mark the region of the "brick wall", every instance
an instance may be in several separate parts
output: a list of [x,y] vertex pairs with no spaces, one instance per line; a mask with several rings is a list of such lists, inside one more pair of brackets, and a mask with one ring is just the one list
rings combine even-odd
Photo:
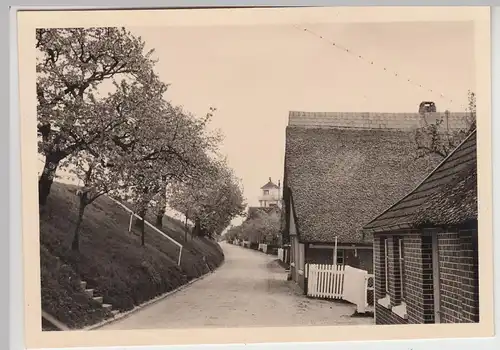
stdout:
[[440,294],[441,316],[441,323],[447,323],[478,322],[479,318],[478,272],[478,258],[476,240],[477,230],[440,233],[438,237],[439,247]]
[[374,271],[375,291],[375,304],[377,304],[376,301],[384,297],[385,295],[385,289],[386,287],[384,282],[385,280],[384,250],[384,237],[379,236],[375,236],[373,241],[374,243],[373,249],[374,259]]
[[477,230],[459,231],[461,243],[462,255],[462,281],[462,303],[463,309],[462,318],[462,322],[479,322],[479,275]]
[[[386,296],[384,279],[385,275],[384,237],[377,235],[374,240],[375,290],[376,318],[376,324],[403,324],[410,323],[417,324],[434,322],[432,263],[432,242],[431,237],[413,233],[399,236],[403,237],[404,249],[405,290],[408,319],[405,320],[395,314],[390,310],[378,304],[376,301]],[[401,302],[399,270],[399,257],[397,239],[393,236],[388,236],[389,274],[389,293],[392,305],[397,305]]]
[[[377,300],[384,298],[386,296],[385,285],[385,267],[384,244],[384,240],[386,237],[375,236],[373,253],[375,285],[375,298],[374,302],[375,308],[375,322],[377,325],[388,324],[407,324],[408,320],[403,319],[385,307],[377,303]],[[387,237],[389,240],[389,255],[394,256],[394,249],[392,248],[390,243],[394,241],[392,237]],[[389,276],[389,288],[390,290],[394,291],[394,277]],[[394,268],[394,263],[389,262],[389,268]],[[389,269],[389,275],[391,275],[391,273]]]
[[410,235],[404,238],[405,250],[406,293],[406,299],[408,318],[409,323],[434,323],[434,306],[433,283],[432,258],[432,237],[429,235],[419,235]]
[[375,313],[376,317],[375,322],[377,325],[381,325],[408,324],[408,320],[406,320],[400,317],[394,313],[390,310],[380,305],[375,302],[375,306],[376,310]]

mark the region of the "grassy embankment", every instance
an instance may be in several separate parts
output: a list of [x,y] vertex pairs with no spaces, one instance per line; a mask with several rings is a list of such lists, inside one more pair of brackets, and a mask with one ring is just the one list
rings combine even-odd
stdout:
[[112,309],[123,312],[176,288],[220,265],[224,258],[221,248],[215,241],[204,238],[189,238],[184,242],[184,225],[177,220],[165,216],[162,230],[184,246],[182,254],[181,267],[177,265],[179,248],[151,228],[146,226],[146,246],[141,246],[140,231],[133,226],[132,232],[128,232],[129,214],[107,197],[102,197],[87,207],[81,229],[80,252],[73,252],[70,248],[78,212],[77,207],[76,186],[54,183],[46,206],[40,216],[41,293],[43,310],[47,312],[71,328],[77,329],[96,323],[113,316],[111,312],[87,294],[81,286],[81,281],[87,282],[86,289],[94,289],[94,296],[102,296],[104,304],[112,304]]

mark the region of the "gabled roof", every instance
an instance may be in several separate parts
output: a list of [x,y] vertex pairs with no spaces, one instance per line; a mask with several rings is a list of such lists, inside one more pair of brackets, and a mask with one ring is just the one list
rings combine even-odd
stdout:
[[369,232],[385,232],[405,228],[414,228],[424,226],[457,225],[477,219],[477,165],[476,142],[476,131],[474,131],[451,153],[413,190],[388,209],[367,224],[364,229]]
[[269,183],[266,183],[263,187],[262,185],[261,189],[279,189],[279,185],[278,187],[274,182],[273,183],[270,177],[268,182]]
[[325,121],[320,127],[309,124],[305,127],[304,122],[292,121],[286,130],[285,175],[287,189],[293,197],[297,228],[300,242],[333,242],[336,235],[340,243],[370,243],[363,237],[362,225],[414,188],[439,162],[436,158],[428,157],[415,159],[414,129],[412,125],[405,128],[399,124],[390,129],[391,122],[384,128],[343,127],[343,124],[355,125],[356,121],[369,125],[368,116],[341,123],[342,127],[334,127],[340,121],[332,121],[327,127]]

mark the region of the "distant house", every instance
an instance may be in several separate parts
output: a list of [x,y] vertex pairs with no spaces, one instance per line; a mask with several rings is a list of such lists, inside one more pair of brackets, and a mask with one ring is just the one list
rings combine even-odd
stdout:
[[277,186],[270,177],[268,183],[261,187],[261,194],[258,199],[260,207],[272,207],[274,206],[281,207],[281,194],[280,181]]
[[365,232],[373,233],[374,239],[375,273],[375,316],[376,324],[438,323],[456,323],[479,322],[479,317],[477,223],[477,180],[476,133],[475,131],[412,191],[365,226]]
[[[285,213],[285,225],[282,242],[291,244],[290,276],[307,293],[307,280],[305,267],[308,263],[331,264],[343,264],[373,272],[373,236],[363,234],[362,226],[411,190],[440,162],[434,157],[415,158],[414,130],[422,124],[422,116],[417,113],[322,113],[290,112],[286,135],[283,198]],[[450,125],[460,128],[463,115],[450,115]],[[437,114],[431,117],[441,117]]]

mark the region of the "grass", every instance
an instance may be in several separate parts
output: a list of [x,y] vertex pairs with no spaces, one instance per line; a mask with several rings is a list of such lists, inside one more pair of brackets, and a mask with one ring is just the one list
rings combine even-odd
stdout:
[[42,309],[70,327],[78,329],[98,322],[112,316],[109,312],[104,311],[100,305],[86,295],[80,287],[80,281],[87,281],[87,288],[95,289],[93,294],[104,297],[104,303],[112,304],[114,310],[127,311],[153,298],[176,288],[220,265],[224,258],[221,248],[216,242],[205,238],[190,238],[184,243],[184,227],[179,221],[165,216],[163,231],[183,245],[181,267],[177,266],[179,248],[151,228],[146,227],[145,246],[141,246],[140,231],[132,225],[132,232],[128,232],[129,214],[107,197],[102,197],[87,208],[81,228],[80,241],[80,252],[73,252],[70,248],[77,216],[77,207],[76,186],[54,183],[47,203],[40,215],[40,242]]

